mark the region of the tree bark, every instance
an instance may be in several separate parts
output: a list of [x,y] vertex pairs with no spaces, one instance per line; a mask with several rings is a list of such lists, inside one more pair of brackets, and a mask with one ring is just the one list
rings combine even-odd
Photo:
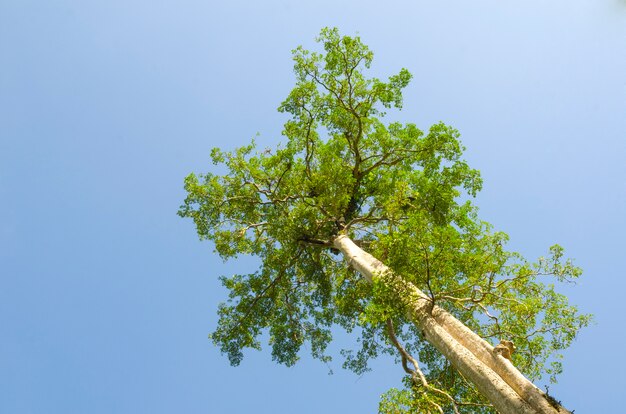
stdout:
[[500,355],[494,353],[492,346],[486,341],[445,310],[435,306],[432,313],[436,320],[440,324],[459,342],[476,356],[485,364],[494,371],[522,397],[526,401],[534,408],[540,412],[552,412],[556,409],[559,414],[571,414],[570,411],[561,406],[555,407],[549,402],[546,394],[529,380],[507,359]]
[[342,252],[349,265],[370,282],[379,281],[400,286],[403,303],[409,303],[409,317],[424,334],[426,340],[442,353],[462,375],[474,384],[482,395],[486,397],[501,414],[565,414],[570,412],[553,402],[558,408],[551,404],[546,395],[526,378],[507,360],[494,352],[493,347],[452,315],[437,306],[433,306],[429,297],[411,283],[395,275],[392,270],[370,254],[361,249],[348,237],[342,234],[334,238],[333,246]]

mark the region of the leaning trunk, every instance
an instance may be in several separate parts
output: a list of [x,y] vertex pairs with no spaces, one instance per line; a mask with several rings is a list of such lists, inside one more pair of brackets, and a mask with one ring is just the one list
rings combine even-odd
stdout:
[[398,299],[407,304],[409,317],[424,334],[425,339],[442,353],[462,375],[474,384],[480,393],[486,397],[501,414],[562,414],[570,412],[561,407],[555,408],[544,393],[525,377],[505,358],[495,353],[493,347],[452,315],[437,306],[432,307],[432,301],[424,293],[411,283],[394,274],[387,266],[359,247],[348,236],[340,235],[333,240],[334,247],[340,250],[350,265],[370,282],[379,281],[399,289],[402,293]]

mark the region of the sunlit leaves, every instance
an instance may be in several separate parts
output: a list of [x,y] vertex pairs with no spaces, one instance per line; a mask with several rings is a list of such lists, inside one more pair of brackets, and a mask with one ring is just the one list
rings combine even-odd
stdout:
[[[575,280],[582,272],[570,260],[564,259],[562,247],[552,246],[547,257],[532,263],[505,248],[508,237],[479,219],[476,208],[468,201],[459,201],[475,195],[482,187],[481,175],[464,161],[459,131],[441,122],[424,131],[410,123],[385,123],[384,110],[402,107],[402,92],[412,77],[405,68],[385,81],[366,76],[374,55],[358,37],[340,36],[338,29],[323,29],[318,39],[323,51],[312,52],[298,46],[293,52],[296,85],[277,110],[289,115],[282,133],[286,141],[276,148],[265,148],[255,143],[230,151],[213,148],[210,160],[225,170],[224,174],[189,175],[185,180],[186,198],[178,213],[194,220],[199,237],[213,242],[216,251],[225,261],[245,254],[259,257],[261,265],[255,273],[221,278],[230,295],[227,302],[219,306],[219,323],[211,337],[235,366],[241,362],[245,348],[260,349],[263,334],[268,339],[273,360],[290,366],[297,361],[305,344],[314,357],[328,363],[326,349],[332,338],[331,329],[334,325],[359,335],[356,348],[344,350],[345,367],[360,374],[368,370],[368,362],[384,352],[398,355],[383,327],[392,320],[396,336],[404,341],[406,349],[418,359],[429,382],[459,402],[463,413],[493,412],[476,392],[422,336],[406,316],[407,299],[401,294],[403,283],[411,282],[488,341],[513,340],[518,348],[512,360],[528,377],[554,376],[561,371],[560,353],[590,321],[555,290],[554,283]],[[331,240],[343,231],[394,270],[392,278],[371,286],[345,264],[332,248]],[[450,398],[421,388],[408,379],[405,391],[392,390],[381,400],[381,413],[450,411]]]

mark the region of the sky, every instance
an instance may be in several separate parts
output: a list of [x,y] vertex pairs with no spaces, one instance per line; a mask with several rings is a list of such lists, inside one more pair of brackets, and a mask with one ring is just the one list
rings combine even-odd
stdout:
[[247,352],[242,364],[234,369],[206,337],[216,325],[216,308],[227,296],[216,277],[255,270],[253,259],[223,264],[208,242],[199,242],[192,223],[175,215],[184,197],[182,180],[188,173],[213,171],[209,156],[212,146],[231,150],[258,135],[259,145],[271,147],[279,143],[285,116],[275,110],[294,85],[290,51],[298,45],[315,48],[314,39],[323,26],[337,26],[343,34],[358,34],[375,53],[372,72],[382,78],[406,67],[415,77],[405,92],[404,110],[392,116],[425,129],[441,120],[460,130],[469,164],[483,173],[484,189],[476,200],[483,218],[511,236],[509,247],[533,259],[546,253],[550,244],[559,243],[585,272],[579,284],[561,289],[583,312],[595,314],[595,323],[581,334],[565,354],[564,373],[549,392],[578,414],[621,411],[623,404],[626,328],[624,321],[626,205],[626,0],[432,1],[292,1],[106,0],[0,0],[0,413],[376,413],[380,393],[399,385],[403,370],[389,358],[375,362],[373,371],[359,377],[342,370],[340,358],[327,366],[306,356],[292,369],[273,363],[268,349]]

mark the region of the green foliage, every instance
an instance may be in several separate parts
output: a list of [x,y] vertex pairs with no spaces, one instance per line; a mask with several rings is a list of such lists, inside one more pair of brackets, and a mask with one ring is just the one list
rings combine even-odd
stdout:
[[[385,81],[364,76],[374,56],[358,37],[340,36],[337,29],[323,29],[318,40],[324,52],[311,52],[300,47],[293,51],[296,85],[278,110],[292,116],[284,125],[285,144],[274,149],[258,149],[256,143],[228,152],[213,148],[212,161],[227,168],[226,175],[189,175],[185,180],[187,195],[178,215],[193,218],[200,238],[212,241],[218,254],[225,260],[248,254],[259,257],[262,265],[253,273],[220,278],[230,293],[227,302],[219,306],[219,324],[211,337],[235,366],[241,362],[245,348],[260,349],[259,335],[268,333],[274,361],[294,365],[305,342],[314,357],[328,362],[327,350],[333,326],[360,333],[360,349],[344,350],[345,366],[360,374],[368,369],[368,361],[383,353],[398,354],[385,331],[385,321],[392,321],[398,338],[419,362],[429,382],[450,396],[469,412],[491,412],[482,399],[423,338],[407,318],[394,285],[370,285],[344,263],[332,246],[332,239],[343,231],[390,267],[399,281],[410,281],[492,344],[508,338],[518,346],[513,363],[534,380],[546,374],[552,378],[560,372],[560,351],[569,346],[580,328],[589,324],[589,315],[583,315],[554,289],[554,283],[575,280],[582,272],[568,260],[564,260],[562,248],[553,246],[548,257],[532,263],[504,248],[508,238],[478,218],[475,206],[458,200],[475,195],[483,185],[478,171],[470,168],[462,158],[463,149],[457,130],[440,122],[424,132],[412,124],[384,123],[385,110],[402,107],[402,92],[412,77],[405,68]],[[405,391],[392,390],[382,398],[380,412],[396,413],[450,407],[449,399],[408,379]]]
[[[403,380],[405,387],[401,389],[392,388],[382,395],[379,405],[379,414],[405,414],[441,412],[448,413],[454,413],[454,409],[450,400],[442,394],[426,392],[423,388],[416,387],[411,378],[407,376]],[[448,366],[446,371],[439,374],[434,383],[442,389],[455,390],[454,399],[464,402],[455,408],[462,414],[496,414],[497,412],[477,394],[469,384],[465,383],[461,376],[455,375],[453,369]],[[455,380],[457,384],[450,382]]]

